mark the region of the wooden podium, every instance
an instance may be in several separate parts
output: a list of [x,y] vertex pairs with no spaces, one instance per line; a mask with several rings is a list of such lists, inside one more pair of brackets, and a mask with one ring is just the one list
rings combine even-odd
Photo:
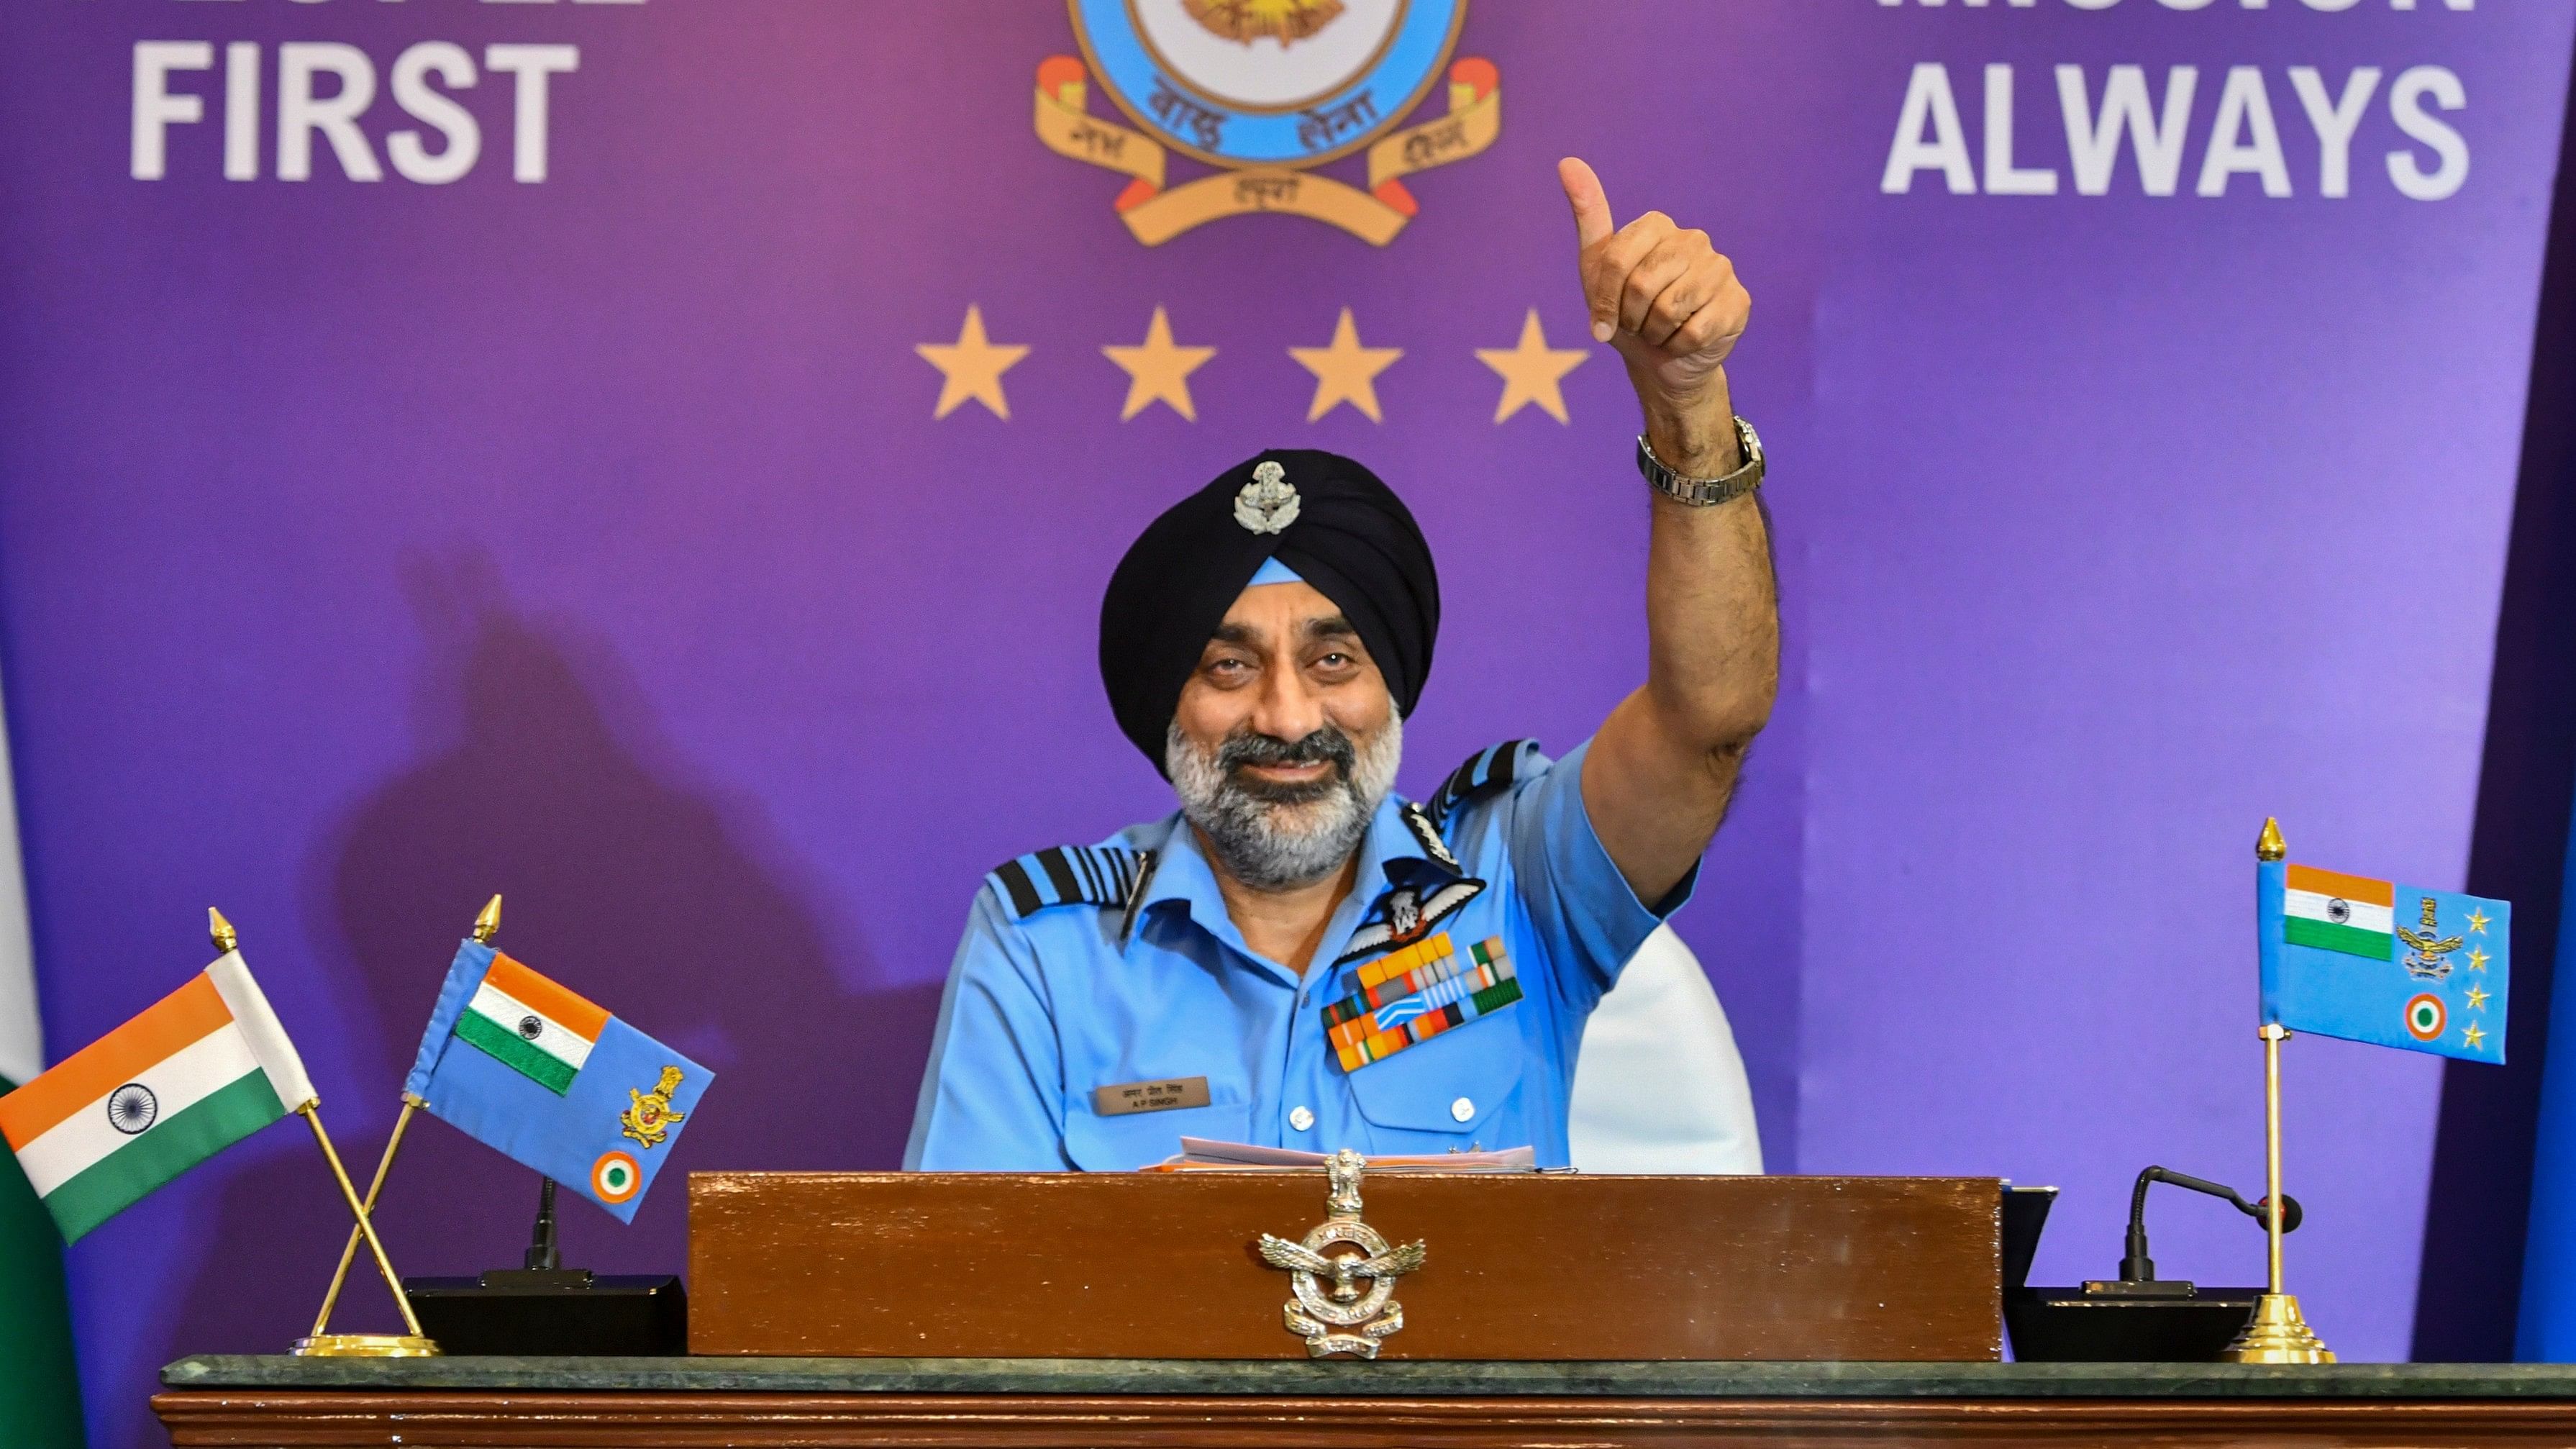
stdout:
[[[1424,1242],[1427,1261],[1395,1287],[1405,1326],[1382,1343],[1384,1359],[1591,1361],[1705,1360],[1992,1361],[2000,1358],[1999,1183],[1993,1179],[1745,1178],[1366,1172],[1361,1183],[1364,1221],[1396,1243]],[[1262,1233],[1295,1240],[1327,1217],[1326,1175],[1311,1171],[1114,1174],[693,1174],[690,1183],[690,1351],[702,1355],[1219,1359],[1307,1358],[1309,1348],[1282,1323],[1292,1280],[1255,1251]]]

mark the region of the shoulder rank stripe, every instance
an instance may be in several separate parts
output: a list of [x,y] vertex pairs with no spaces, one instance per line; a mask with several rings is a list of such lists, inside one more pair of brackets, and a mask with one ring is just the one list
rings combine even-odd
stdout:
[[1126,908],[1142,872],[1142,853],[1123,848],[1067,846],[1047,849],[1015,859],[994,870],[989,878],[999,889],[1015,919],[1023,919],[1050,907],[1073,905]]
[[1523,751],[1536,748],[1536,741],[1524,739],[1504,742],[1474,755],[1450,775],[1428,801],[1425,809],[1434,827],[1445,831],[1450,814],[1460,805],[1473,798],[1507,789],[1514,783]]

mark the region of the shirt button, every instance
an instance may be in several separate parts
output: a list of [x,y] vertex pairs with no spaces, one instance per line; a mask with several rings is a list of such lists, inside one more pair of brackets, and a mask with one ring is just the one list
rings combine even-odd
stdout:
[[1312,1129],[1315,1124],[1316,1118],[1312,1110],[1306,1106],[1300,1105],[1292,1110],[1289,1116],[1290,1125],[1296,1130],[1302,1132]]
[[1476,1110],[1471,1098],[1460,1097],[1451,1104],[1450,1113],[1454,1120],[1462,1124],[1470,1121],[1474,1118]]

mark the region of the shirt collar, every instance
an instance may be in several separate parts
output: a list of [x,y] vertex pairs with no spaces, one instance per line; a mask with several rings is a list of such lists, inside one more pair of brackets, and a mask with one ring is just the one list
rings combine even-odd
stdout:
[[[1422,883],[1427,877],[1445,881],[1465,878],[1463,870],[1433,857],[1415,827],[1407,823],[1404,812],[1413,808],[1391,794],[1378,808],[1361,843],[1354,891],[1336,909],[1317,962],[1330,962],[1380,897],[1394,886]],[[1203,929],[1245,955],[1261,960],[1244,942],[1225,905],[1213,867],[1185,818],[1177,811],[1162,823],[1163,842],[1158,851],[1154,872],[1137,909],[1139,915],[1160,910],[1181,909]]]

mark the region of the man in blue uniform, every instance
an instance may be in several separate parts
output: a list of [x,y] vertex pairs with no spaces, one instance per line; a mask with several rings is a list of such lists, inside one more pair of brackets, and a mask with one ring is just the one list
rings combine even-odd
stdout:
[[1750,298],[1707,237],[1654,212],[1616,228],[1596,176],[1579,160],[1562,164],[1596,336],[1617,346],[1645,412],[1637,463],[1653,487],[1648,581],[1649,675],[1588,741],[1552,762],[1527,740],[1480,751],[1423,803],[1393,795],[1403,727],[1431,666],[1439,597],[1428,548],[1403,503],[1364,467],[1329,453],[1274,450],[1247,461],[1156,519],[1115,572],[1102,612],[1101,671],[1122,729],[1173,783],[1181,810],[1092,846],[1043,850],[1000,867],[981,889],[949,980],[906,1162],[925,1170],[1133,1170],[1175,1154],[1182,1136],[1370,1155],[1532,1145],[1542,1166],[1565,1164],[1567,1099],[1585,1019],[1639,944],[1684,898],[1776,692],[1778,632],[1756,437],[1735,417],[1724,365],[1749,318]]

